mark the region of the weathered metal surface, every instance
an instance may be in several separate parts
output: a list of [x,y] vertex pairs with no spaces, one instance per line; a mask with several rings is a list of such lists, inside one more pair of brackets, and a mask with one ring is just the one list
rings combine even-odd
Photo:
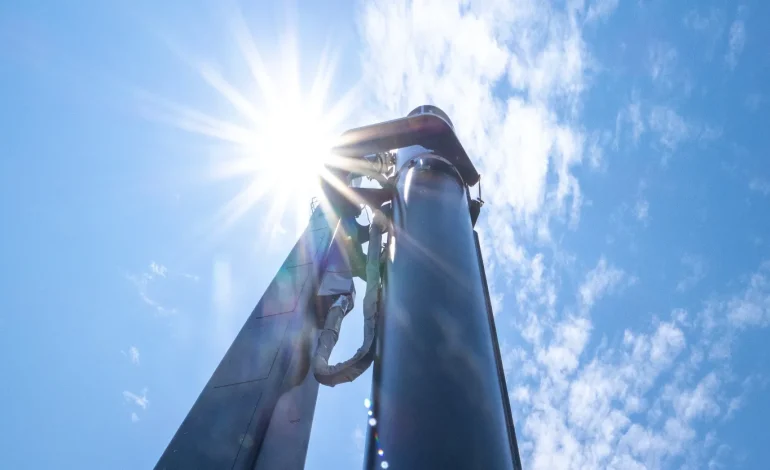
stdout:
[[402,118],[353,129],[342,134],[336,147],[332,150],[334,154],[343,157],[355,158],[371,154],[419,145],[431,150],[444,157],[455,165],[465,182],[471,186],[476,184],[479,179],[479,174],[456,135],[450,123],[437,114],[415,114]]
[[373,470],[387,467],[400,469],[445,468],[497,470],[514,470],[514,462],[507,424],[505,407],[495,350],[471,222],[465,185],[457,170],[446,160],[426,155],[417,159],[400,172],[397,184],[398,194],[393,202],[392,237],[389,242],[384,288],[384,302],[373,380],[373,414],[368,436],[365,468]]
[[230,469],[234,470],[295,469],[303,468],[316,400],[318,385],[309,369],[310,361],[317,334],[317,321],[315,295],[324,261],[334,229],[320,209],[316,209],[308,226],[246,322],[157,463],[156,469]]

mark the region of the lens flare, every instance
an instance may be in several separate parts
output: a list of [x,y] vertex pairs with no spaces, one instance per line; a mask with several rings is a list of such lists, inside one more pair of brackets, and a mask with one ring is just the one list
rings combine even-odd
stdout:
[[[147,116],[190,132],[211,138],[216,144],[211,155],[212,163],[209,176],[213,179],[242,180],[242,188],[218,211],[212,224],[215,230],[224,230],[245,217],[257,205],[267,203],[266,227],[278,227],[290,216],[290,221],[299,232],[307,222],[311,199],[320,196],[319,178],[335,179],[323,166],[329,162],[334,163],[329,153],[356,101],[357,87],[353,87],[336,102],[327,104],[329,89],[334,77],[336,65],[335,56],[327,51],[323,53],[308,91],[302,88],[296,37],[289,35],[283,40],[280,72],[269,71],[265,65],[242,15],[236,11],[229,20],[228,29],[242,61],[248,68],[253,86],[246,90],[239,89],[214,65],[187,60],[204,82],[214,90],[222,101],[230,105],[233,115],[222,117],[147,93],[140,94]],[[251,88],[257,91],[258,99],[249,99]],[[346,186],[341,182],[331,181],[336,186]]]

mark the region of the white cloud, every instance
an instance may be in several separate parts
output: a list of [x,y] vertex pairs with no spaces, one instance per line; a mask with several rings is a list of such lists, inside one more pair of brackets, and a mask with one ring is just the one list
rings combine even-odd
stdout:
[[[732,70],[737,66],[739,56],[742,52],[746,42],[746,35],[744,22],[737,18],[731,25],[729,32],[729,36],[728,51],[725,56],[725,60]],[[742,7],[739,11],[743,9]]]
[[716,127],[708,124],[702,124],[698,130],[698,141],[702,144],[707,144],[718,139],[722,136],[722,129],[720,126]]
[[644,132],[646,128],[643,116],[641,110],[641,104],[639,98],[635,94],[627,106],[619,111],[616,118],[614,143],[613,144],[615,150],[618,150],[621,137],[623,130],[623,123],[630,125],[631,137],[634,148],[638,145],[641,136]]
[[672,45],[665,43],[657,43],[649,49],[650,75],[654,81],[660,81],[670,85],[676,64],[678,56],[676,49]]
[[592,169],[597,170],[602,170],[606,169],[606,164],[604,161],[604,149],[613,139],[611,131],[598,132],[600,131],[594,131],[587,142],[587,152],[588,161]]
[[134,423],[138,422],[140,419],[138,415],[134,412],[132,412],[131,415],[131,422]]
[[632,131],[633,141],[635,145],[638,143],[639,139],[645,128],[644,123],[641,116],[640,105],[638,101],[634,101],[628,105],[628,117],[631,123],[632,127]]
[[757,111],[761,105],[765,102],[765,97],[760,93],[751,93],[746,96],[744,104],[751,111]]
[[694,324],[702,334],[701,343],[699,347],[702,351],[702,356],[709,360],[726,360],[731,358],[733,346],[740,344],[739,337],[742,332],[748,329],[764,328],[770,325],[770,261],[766,261],[746,279],[742,288],[738,291],[727,297],[712,296],[703,309],[696,315]]
[[675,387],[670,387],[664,391],[664,397],[670,400],[677,416],[689,421],[695,418],[704,417],[713,417],[719,414],[720,408],[718,404],[716,395],[720,385],[720,381],[716,373],[712,371],[705,376],[693,389],[687,390],[676,390]]
[[654,335],[651,340],[650,359],[653,364],[669,363],[674,358],[670,357],[679,353],[684,347],[685,343],[684,336],[681,330],[672,323],[667,323],[663,322],[658,327]]
[[[579,126],[583,94],[597,65],[584,44],[582,26],[598,19],[599,4],[576,0],[557,5],[529,0],[373,1],[363,4],[359,27],[365,43],[362,62],[365,86],[373,92],[372,104],[383,119],[403,115],[417,105],[430,102],[441,106],[452,118],[460,138],[484,176],[485,198],[496,201],[481,228],[490,278],[497,272],[507,294],[500,303],[515,299],[516,306],[497,318],[499,326],[509,322],[517,334],[511,339],[501,338],[502,355],[516,417],[525,468],[657,468],[684,460],[693,468],[702,468],[716,455],[717,443],[699,452],[702,423],[727,412],[723,389],[730,379],[719,366],[730,356],[709,354],[717,349],[714,333],[726,323],[726,302],[718,305],[721,315],[708,330],[703,312],[691,318],[682,310],[673,311],[670,318],[623,330],[595,330],[592,311],[602,297],[636,281],[602,257],[576,288],[574,306],[560,302],[560,289],[570,282],[560,274],[573,271],[577,263],[561,249],[550,228],[557,223],[576,228],[584,198],[576,174],[585,159],[594,167],[601,161],[597,134]],[[635,95],[617,117],[615,142],[627,123],[634,143],[647,131],[665,152],[673,153],[685,142],[714,140],[720,131],[686,120],[673,107],[642,104]],[[655,76],[662,81],[677,60],[665,50]],[[634,305],[629,305],[613,317],[638,317]],[[636,216],[649,217],[640,190]]]
[[132,345],[129,349],[128,356],[133,364],[134,364],[138,365],[140,360],[140,354],[138,348]]
[[571,316],[556,325],[554,332],[554,338],[549,346],[537,352],[537,361],[545,365],[552,378],[560,378],[561,374],[573,372],[578,367],[579,359],[588,339],[591,328],[590,320],[581,317]]
[[[367,3],[362,12],[360,28],[365,40],[364,62],[365,80],[379,102],[393,115],[404,115],[414,106],[425,103],[437,103],[452,117],[459,135],[470,154],[482,157],[477,163],[484,175],[485,193],[496,202],[494,219],[518,224],[521,237],[532,235],[547,239],[549,235],[548,224],[556,216],[577,222],[582,198],[573,168],[582,163],[585,138],[583,130],[571,125],[569,117],[575,109],[584,86],[584,75],[590,61],[578,25],[584,14],[582,9],[557,10],[544,3],[528,1],[508,2],[423,1],[415,3],[401,0],[396,2],[375,1]],[[554,111],[557,104],[567,111],[567,116]],[[494,94],[502,83],[509,92]]]
[[749,184],[749,189],[756,192],[760,193],[765,196],[770,195],[770,180],[758,177],[754,177]]
[[[549,367],[536,375],[535,387],[513,394],[512,399],[522,407],[523,427],[522,440],[530,450],[528,468],[613,468],[622,461],[624,468],[647,468],[654,461],[681,454],[684,444],[695,438],[691,422],[707,410],[704,387],[683,387],[679,395],[672,389],[667,408],[673,408],[673,399],[684,410],[691,410],[655,425],[640,420],[640,414],[654,396],[650,395],[659,377],[672,366],[685,347],[684,334],[675,324],[663,322],[652,335],[636,334],[627,331],[622,347],[606,349],[601,354],[580,364],[572,353],[585,351],[588,336],[585,328],[575,329],[580,334],[568,335],[559,332],[554,343],[563,347],[559,371]],[[540,351],[548,353],[556,350],[553,345]],[[560,332],[569,321],[557,327]]]
[[698,31],[704,31],[713,29],[719,27],[720,19],[720,14],[719,10],[712,8],[707,15],[702,14],[696,10],[690,10],[686,15],[683,21],[688,28]]
[[605,293],[609,292],[623,279],[624,275],[623,271],[612,266],[607,263],[606,259],[602,257],[598,262],[595,268],[588,272],[584,281],[579,288],[579,297],[583,309],[591,309],[596,301],[600,299]]
[[646,223],[649,221],[649,202],[645,199],[641,198],[637,200],[634,211],[636,218],[640,221]]
[[688,12],[684,18],[683,22],[686,27],[698,33],[701,38],[705,38],[706,57],[711,60],[717,48],[725,29],[725,16],[723,12],[717,8],[712,7],[706,12],[692,10]]
[[167,272],[167,268],[161,264],[159,264],[153,261],[151,261],[150,266],[150,270],[153,274],[161,277],[165,277]]
[[135,405],[143,409],[147,408],[149,404],[149,401],[147,397],[147,388],[144,388],[141,393],[141,395],[138,395],[132,392],[128,391],[123,391],[123,396],[126,401]]
[[680,143],[690,138],[692,132],[691,127],[676,111],[669,107],[663,106],[656,106],[651,109],[649,120],[649,125],[651,130],[659,134],[659,142],[667,150],[672,152],[676,150]]
[[675,91],[685,96],[689,96],[694,89],[695,85],[690,72],[686,66],[679,63],[686,64],[688,61],[680,61],[679,54],[677,50],[672,44],[661,41],[657,41],[648,46],[648,56],[647,61],[649,70],[648,70],[652,83],[654,89],[666,92],[670,92]]
[[525,386],[516,386],[510,394],[511,395],[511,399],[522,403],[529,404],[531,397],[529,388]]
[[194,281],[198,281],[198,277],[194,275],[182,272],[172,272],[165,266],[152,260],[148,267],[148,271],[142,273],[138,275],[130,274],[125,275],[126,279],[136,286],[140,299],[147,305],[162,315],[168,315],[177,313],[176,308],[165,306],[155,298],[155,296],[150,294],[150,286],[161,280],[166,283],[170,278],[182,278]]
[[680,146],[687,142],[697,142],[705,145],[721,137],[722,129],[705,123],[692,122],[686,119],[671,107],[663,105],[652,106],[648,119],[649,128],[652,132],[657,134],[659,144],[666,153],[663,158],[664,164],[669,155],[677,151]]
[[[730,377],[722,368],[695,360],[697,344],[688,345],[680,321],[685,317],[679,311],[671,322],[659,322],[652,334],[636,333],[626,329],[622,344],[604,345],[593,352],[585,349],[585,337],[581,335],[576,343],[585,358],[576,365],[568,360],[561,377],[548,368],[535,373],[535,380],[526,386],[520,385],[511,395],[512,402],[519,406],[520,439],[528,468],[540,469],[553,468],[658,468],[671,466],[695,468],[721,455],[713,432],[708,436],[709,445],[698,444],[701,425],[726,414],[734,403],[726,398],[723,388]],[[520,353],[508,367],[515,369],[515,360],[526,357]]]
[[705,277],[707,269],[705,260],[699,256],[691,254],[687,254],[682,257],[681,262],[687,271],[687,274],[677,283],[676,290],[680,292],[684,292],[692,288],[700,282]]
[[176,314],[176,308],[169,308],[162,305],[148,294],[149,286],[155,278],[153,274],[148,273],[144,273],[138,276],[127,274],[126,279],[130,281],[136,287],[139,296],[142,301],[160,314],[163,315]]
[[[541,322],[539,340],[531,343],[531,349],[511,349],[503,342],[505,369],[510,383],[515,383],[510,396],[517,413],[520,444],[527,468],[648,468],[675,467],[700,468],[725,459],[725,449],[713,430],[704,437],[702,430],[704,424],[713,429],[715,420],[728,418],[740,409],[744,394],[729,397],[725,387],[735,380],[725,362],[730,355],[704,354],[709,348],[722,347],[716,339],[735,334],[749,325],[770,325],[770,262],[750,277],[745,289],[698,314],[692,322],[685,310],[673,310],[670,321],[655,321],[650,333],[626,329],[620,342],[603,342],[591,350],[590,309],[584,309],[582,318],[569,314],[569,308],[557,322]],[[619,279],[618,275],[609,276],[609,263],[600,261],[577,290],[579,300],[588,292],[608,292],[602,279]],[[532,368],[532,356],[542,366]]]
[[[496,275],[498,268],[498,264],[495,259],[484,256],[485,268],[489,292],[493,313],[496,317],[502,311],[504,304],[504,293],[499,289]],[[485,232],[480,225],[478,228],[479,241],[481,248],[483,254],[489,253],[492,248]]]
[[761,379],[759,373],[745,378],[741,384],[741,391],[730,399],[725,419],[728,420],[733,418],[735,414],[745,406],[749,394],[754,391]]
[[589,23],[594,21],[606,19],[618,6],[619,0],[596,0],[590,4],[587,11],[585,19],[586,23]]
[[739,329],[743,329],[748,327],[767,326],[770,324],[770,277],[770,263],[764,263],[759,271],[753,274],[750,278],[746,289],[740,294],[726,302],[727,317],[731,324]]

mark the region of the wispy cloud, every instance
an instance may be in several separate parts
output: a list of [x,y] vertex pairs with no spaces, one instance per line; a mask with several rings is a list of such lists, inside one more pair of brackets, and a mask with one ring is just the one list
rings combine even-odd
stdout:
[[587,273],[584,281],[579,288],[579,296],[583,309],[590,310],[593,306],[595,302],[607,293],[612,291],[620,282],[624,277],[624,272],[616,267],[609,265],[606,259],[602,256],[599,260],[595,268]]
[[125,356],[129,358],[132,363],[132,364],[139,365],[140,358],[140,354],[138,348],[134,346],[131,346],[128,351],[129,352],[123,351],[120,352]]
[[722,136],[722,129],[702,122],[695,122],[684,117],[673,108],[665,105],[656,105],[651,108],[648,118],[649,129],[657,136],[657,143],[664,152],[662,161],[665,164],[669,156],[677,151],[682,144],[689,142],[707,145]]
[[[378,71],[365,77],[367,86],[390,115],[403,115],[419,103],[437,103],[451,115],[461,138],[471,153],[485,156],[478,164],[485,177],[485,192],[496,201],[494,219],[516,223],[521,237],[549,238],[549,222],[555,218],[578,222],[582,200],[580,187],[573,173],[574,168],[582,163],[586,138],[582,129],[571,124],[569,119],[554,112],[556,105],[575,110],[585,83],[585,72],[589,63],[579,26],[587,13],[583,10],[560,11],[540,2],[489,2],[479,9],[468,9],[457,3],[372,1],[363,7],[360,28],[365,40],[364,70]],[[505,83],[510,92],[499,95],[494,92],[498,83]]]
[[[607,350],[600,356],[584,358],[591,331],[590,310],[598,299],[610,292],[625,276],[602,257],[594,269],[586,273],[585,280],[578,289],[578,298],[582,306],[582,316],[567,315],[553,326],[553,340],[533,343],[532,355],[521,349],[513,354],[509,351],[505,353],[508,372],[528,370],[528,374],[512,381],[531,385],[512,387],[511,399],[523,408],[520,415],[524,417],[521,447],[529,458],[531,468],[595,468],[616,466],[626,468],[640,464],[636,452],[624,447],[624,443],[638,445],[638,439],[657,442],[664,447],[671,436],[657,436],[648,428],[633,423],[631,417],[645,406],[644,396],[654,385],[656,376],[669,367],[685,347],[684,335],[675,323],[661,322],[651,336],[626,331],[620,350]],[[688,429],[682,422],[671,433],[679,433],[679,441],[686,440]],[[541,364],[543,368],[531,365],[531,361]],[[687,389],[684,396],[692,390]]]
[[756,177],[750,181],[749,186],[749,190],[760,193],[765,196],[770,195],[770,180],[764,178]]
[[185,278],[196,282],[200,280],[200,278],[199,276],[187,273],[180,273],[181,276]]
[[758,271],[753,274],[750,278],[747,287],[742,293],[735,296],[724,304],[727,313],[727,317],[731,325],[739,329],[744,329],[750,327],[764,327],[770,325],[770,262],[765,262]]
[[717,8],[711,8],[706,14],[697,10],[690,10],[686,15],[683,21],[686,27],[690,28],[697,31],[707,31],[716,29],[720,27],[722,13]]
[[751,111],[757,111],[760,107],[765,101],[765,97],[760,93],[751,93],[746,96],[744,103],[747,108]]
[[140,299],[158,313],[162,315],[170,315],[178,313],[176,307],[168,307],[159,301],[150,293],[151,287],[159,281],[165,281],[170,278],[181,278],[196,282],[199,280],[198,276],[183,272],[170,271],[166,266],[155,261],[151,261],[146,271],[138,275],[132,274],[125,274],[126,279],[136,287]]
[[618,6],[619,0],[596,0],[589,5],[585,17],[585,22],[588,23],[596,21],[604,20],[610,16]]
[[670,44],[661,42],[651,46],[649,51],[650,73],[653,80],[662,82],[670,86],[672,83],[672,76],[675,72],[675,68],[678,57],[677,50]]
[[131,415],[131,422],[134,423],[138,422],[140,419],[138,415],[134,412],[132,412]]
[[588,139],[586,152],[591,169],[605,171],[607,165],[604,158],[604,149],[608,147],[613,140],[613,134],[609,131],[594,131]]
[[150,266],[150,270],[153,274],[161,277],[165,277],[168,270],[167,269],[164,265],[159,264],[154,261],[151,261]]
[[129,391],[123,391],[123,396],[126,401],[139,407],[144,410],[148,407],[149,403],[147,396],[147,388],[144,388],[140,395],[134,393]]
[[126,279],[132,283],[137,289],[140,299],[146,304],[162,315],[174,314],[177,312],[175,308],[169,308],[162,305],[157,301],[150,297],[148,290],[149,284],[154,280],[154,275],[144,273],[138,276],[130,274],[126,274]]
[[[725,362],[731,356],[713,353],[724,346],[720,338],[733,336],[749,325],[767,325],[770,311],[770,287],[767,264],[749,279],[742,291],[692,317],[684,310],[673,310],[668,320],[653,320],[652,328],[641,331],[626,328],[619,343],[603,341],[596,349],[589,349],[592,334],[590,309],[585,309],[582,318],[567,313],[551,327],[541,322],[540,327],[551,331],[551,340],[532,342],[529,348],[510,349],[504,342],[504,362],[511,386],[510,398],[518,410],[521,448],[530,468],[659,468],[673,465],[700,469],[725,456],[715,430],[704,434],[703,425],[718,419],[727,419],[741,407],[746,385],[738,395],[727,393],[735,379]],[[604,286],[612,283],[596,281],[608,278],[609,269],[600,262],[578,289],[578,299],[583,299],[586,285]],[[599,288],[591,291],[610,292]]]
[[697,33],[704,40],[705,50],[705,54],[708,60],[712,59],[719,45],[725,30],[725,15],[719,8],[712,7],[707,10],[690,10],[685,16],[683,20],[685,27]]
[[639,198],[636,202],[634,210],[635,215],[638,220],[646,224],[649,222],[649,202],[643,198]]
[[[725,60],[731,69],[733,69],[737,66],[739,57],[742,52],[746,42],[746,34],[744,21],[740,18],[734,20],[730,27],[728,42],[728,50],[725,56]],[[747,8],[741,6],[737,15],[742,16]]]
[[681,262],[687,273],[676,285],[676,290],[679,292],[684,292],[694,287],[706,276],[707,268],[705,260],[700,256],[691,254],[687,254],[682,257]]
[[692,133],[692,128],[682,116],[677,113],[674,109],[666,106],[656,106],[652,108],[649,117],[649,125],[651,129],[659,134],[659,143],[667,150],[672,152],[676,150],[680,143],[690,138]]
[[[364,81],[382,118],[403,115],[419,103],[435,103],[450,113],[461,139],[484,175],[485,191],[494,202],[480,227],[490,278],[497,276],[505,286],[497,325],[512,325],[513,336],[501,339],[503,360],[516,413],[520,445],[527,469],[608,468],[656,468],[685,460],[691,468],[704,468],[725,454],[716,434],[703,434],[703,423],[727,414],[731,398],[725,391],[733,379],[726,371],[730,342],[721,341],[715,331],[753,322],[762,324],[764,316],[753,314],[762,295],[737,296],[733,305],[725,299],[696,314],[674,309],[667,317],[635,322],[638,327],[596,331],[593,310],[611,307],[604,296],[617,295],[638,279],[603,256],[581,277],[574,272],[581,263],[563,249],[553,227],[577,228],[583,203],[579,166],[601,161],[601,143],[612,144],[614,140],[579,125],[584,92],[597,65],[583,41],[583,27],[596,27],[600,2],[567,2],[565,8],[546,2],[492,0],[485,2],[422,2],[373,0],[362,7],[359,28],[366,44],[363,54]],[[615,144],[625,132],[636,146],[645,135],[665,154],[673,154],[684,144],[712,141],[721,131],[685,116],[670,103],[647,103],[634,94],[616,116]],[[679,55],[664,48],[652,55],[650,77],[661,81],[674,78]],[[649,220],[649,203],[641,191],[623,209],[627,215]],[[691,18],[693,30],[709,27]]]
[[638,96],[634,95],[626,107],[621,109],[617,115],[615,125],[615,134],[613,146],[617,151],[619,148],[621,135],[625,133],[622,129],[626,123],[630,126],[631,140],[634,147],[638,145],[640,138],[646,129],[645,120],[642,114],[641,104]]
[[647,65],[652,87],[657,90],[665,93],[669,93],[673,91],[680,95],[689,96],[693,91],[694,87],[694,83],[689,70],[686,65],[689,62],[680,59],[680,53],[675,46],[668,42],[662,41],[654,41],[648,48],[648,52]]

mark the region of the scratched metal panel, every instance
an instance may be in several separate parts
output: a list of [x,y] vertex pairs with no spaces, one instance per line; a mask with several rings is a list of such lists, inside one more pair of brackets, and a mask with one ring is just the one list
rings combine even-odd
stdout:
[[223,387],[206,389],[205,393],[200,396],[161,458],[155,469],[162,470],[191,469],[232,469],[242,444],[245,448],[253,445],[250,438],[243,439],[250,423],[259,405],[264,386],[261,381]]
[[[304,468],[307,447],[309,443],[310,435],[319,385],[308,367],[310,363],[310,351],[305,354],[295,354],[292,366],[292,373],[287,375],[284,382],[292,380],[293,376],[305,376],[299,385],[292,387],[280,397],[273,412],[254,470],[270,470],[274,469],[291,470],[300,470]],[[314,344],[317,339],[317,329],[312,329],[310,333]]]
[[318,210],[313,212],[310,218],[308,225],[306,229],[308,231],[315,230],[321,228],[327,228],[328,226],[336,224],[336,222],[326,215],[323,210]]
[[308,230],[303,237],[303,243],[297,243],[290,253],[285,262],[284,267],[291,267],[316,263],[320,260],[318,255],[325,252],[329,245],[331,238],[331,233],[327,226],[323,226],[313,230]]
[[[326,223],[326,218],[317,213],[308,229],[302,236],[239,333],[157,464],[156,469],[208,469],[253,470],[277,403],[283,394],[303,381],[308,373],[306,369],[315,323],[315,287],[319,282],[320,271],[332,233],[329,228],[310,230]],[[310,411],[301,422],[311,420],[317,391],[312,385],[301,396],[302,408]],[[298,370],[296,364],[304,364],[304,369]],[[296,449],[304,455],[305,449]]]
[[302,266],[282,267],[269,286],[261,302],[258,304],[247,323],[247,325],[257,318],[265,317],[294,311],[297,307],[299,298],[304,288],[313,282],[307,282],[314,275],[316,270],[313,265],[300,265]]
[[270,317],[261,318],[257,321],[249,324],[254,326],[243,328],[234,341],[217,368],[207,387],[216,387],[264,379],[268,377],[284,338],[288,323],[291,319],[291,315],[278,315]]

